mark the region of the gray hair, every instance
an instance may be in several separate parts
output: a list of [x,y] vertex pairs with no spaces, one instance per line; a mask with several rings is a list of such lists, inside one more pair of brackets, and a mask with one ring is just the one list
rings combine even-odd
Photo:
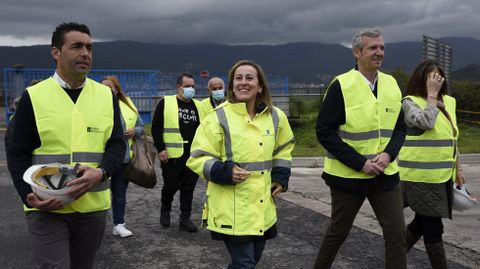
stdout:
[[363,29],[358,31],[354,36],[352,42],[352,49],[355,48],[359,49],[361,50],[363,45],[362,41],[362,37],[366,36],[371,38],[375,38],[383,35],[383,33],[381,29],[377,28],[366,28],[368,29]]

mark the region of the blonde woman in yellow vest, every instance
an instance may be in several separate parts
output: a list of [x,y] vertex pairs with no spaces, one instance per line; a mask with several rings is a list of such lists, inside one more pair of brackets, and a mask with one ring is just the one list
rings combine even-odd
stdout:
[[[8,162],[12,178],[24,205],[28,229],[32,239],[33,263],[35,268],[93,268],[95,257],[105,229],[107,211],[110,207],[110,192],[108,178],[121,164],[125,150],[118,103],[109,88],[88,78],[92,60],[92,45],[89,28],[85,25],[76,23],[63,23],[55,29],[52,38],[51,53],[56,63],[56,69],[54,75],[27,89],[20,100],[16,111],[14,132]],[[56,197],[43,200],[33,192],[31,187],[23,181],[22,177],[27,168],[33,164],[46,164],[54,162],[70,165],[81,164],[78,169],[83,175],[66,184],[70,187],[67,195],[75,199],[71,204],[66,205]]]
[[132,232],[126,228],[124,218],[126,203],[126,193],[128,186],[129,180],[124,177],[124,171],[133,154],[131,147],[133,142],[133,138],[140,138],[144,131],[143,122],[135,106],[131,100],[123,91],[117,76],[108,76],[103,78],[101,84],[108,86],[117,97],[120,105],[122,126],[124,130],[125,142],[125,146],[126,150],[122,165],[111,177],[111,186],[110,186],[112,198],[113,231],[113,235],[117,235],[121,237],[127,237],[132,235]]
[[433,268],[447,268],[442,238],[443,230],[442,218],[452,218],[451,210],[452,184],[454,180],[460,186],[465,181],[460,166],[458,155],[457,144],[459,132],[456,120],[456,104],[455,99],[447,95],[447,84],[445,80],[445,74],[441,67],[433,60],[425,60],[416,67],[406,89],[406,96],[403,101],[403,109],[405,113],[405,121],[408,127],[407,136],[399,155],[399,162],[400,172],[406,203],[415,213],[415,217],[407,227],[407,246],[409,250],[423,235],[425,247]]
[[152,122],[152,135],[161,165],[164,183],[162,190],[160,216],[160,223],[163,228],[168,228],[170,225],[170,215],[172,203],[176,192],[180,191],[180,212],[179,230],[189,232],[197,232],[198,228],[190,219],[192,208],[193,193],[198,179],[198,176],[185,165],[190,153],[191,144],[196,130],[202,119],[202,111],[200,107],[200,102],[194,99],[195,93],[195,82],[192,75],[185,73],[178,76],[176,83],[177,94],[166,96],[159,101]]
[[201,177],[208,181],[206,207],[204,211],[204,219],[213,239],[224,241],[231,258],[231,262],[228,268],[254,268],[260,259],[267,240],[277,236],[277,218],[274,197],[287,190],[291,167],[291,152],[294,146],[294,137],[285,114],[279,109],[272,105],[269,88],[264,74],[260,66],[250,61],[243,60],[236,63],[230,70],[227,94],[227,101],[218,106],[201,124],[195,136],[187,165]]

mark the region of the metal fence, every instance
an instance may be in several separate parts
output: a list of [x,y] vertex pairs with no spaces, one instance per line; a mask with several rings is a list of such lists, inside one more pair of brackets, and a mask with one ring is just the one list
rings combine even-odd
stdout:
[[[99,82],[104,77],[110,75],[114,75],[118,77],[124,91],[132,100],[138,109],[144,123],[151,123],[152,116],[158,101],[162,96],[176,93],[176,81],[178,74],[164,74],[157,70],[135,70],[101,69],[95,69],[90,72],[88,77]],[[53,75],[54,69],[23,68],[4,68],[4,90],[5,106],[7,118],[7,124],[10,117],[14,112],[13,104],[15,98],[21,96],[25,88],[30,84],[32,80],[43,80]],[[288,96],[289,92],[288,87],[288,77],[276,75],[268,75],[269,86],[273,95]],[[196,96],[201,97],[206,97],[208,93],[207,87],[208,77],[195,76],[196,88]],[[221,76],[227,83],[226,76]]]

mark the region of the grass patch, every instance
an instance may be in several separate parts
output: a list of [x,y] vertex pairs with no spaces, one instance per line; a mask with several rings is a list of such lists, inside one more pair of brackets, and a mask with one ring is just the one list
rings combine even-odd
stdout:
[[460,135],[458,143],[458,145],[460,153],[479,153],[480,151],[480,145],[479,141],[480,135],[480,126],[463,123],[459,123]]
[[310,112],[300,116],[300,121],[298,126],[292,127],[296,141],[296,145],[292,153],[293,157],[312,157],[325,156],[325,151],[316,138],[316,134],[315,129],[318,112]]

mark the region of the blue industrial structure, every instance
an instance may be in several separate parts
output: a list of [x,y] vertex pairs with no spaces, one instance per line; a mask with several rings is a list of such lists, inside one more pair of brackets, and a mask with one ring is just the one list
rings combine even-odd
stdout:
[[[157,97],[176,93],[176,80],[177,74],[164,74],[157,70],[136,70],[94,69],[89,74],[89,78],[99,81],[104,77],[110,75],[114,75],[118,77],[126,94],[131,98],[137,107],[144,122],[150,124],[152,113],[155,109]],[[18,68],[4,68],[4,86],[5,106],[7,118],[7,124],[11,115],[14,113],[12,105],[16,97],[20,96],[26,87],[30,84],[32,80],[42,80],[50,77],[54,73],[54,69]],[[288,95],[288,76],[268,75],[269,85],[273,95]],[[197,86],[196,91],[196,96],[207,96],[207,90],[206,86],[208,78],[198,76],[194,78]],[[226,81],[226,76],[220,76]]]

